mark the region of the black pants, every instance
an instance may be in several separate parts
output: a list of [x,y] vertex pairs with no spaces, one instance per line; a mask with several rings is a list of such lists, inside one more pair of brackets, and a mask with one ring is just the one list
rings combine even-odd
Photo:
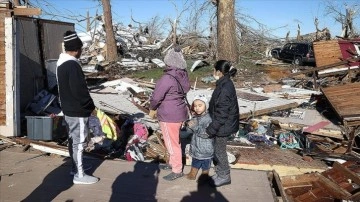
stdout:
[[228,176],[230,173],[230,168],[226,151],[226,146],[228,138],[229,137],[220,137],[216,136],[214,142],[214,159],[215,171],[217,175],[224,178]]

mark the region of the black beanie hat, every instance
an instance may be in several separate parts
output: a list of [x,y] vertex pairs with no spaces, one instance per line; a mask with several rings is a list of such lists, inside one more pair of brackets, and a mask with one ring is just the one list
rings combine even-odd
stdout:
[[80,50],[82,48],[83,44],[82,42],[77,35],[76,32],[72,31],[68,30],[70,31],[66,31],[64,35],[64,43],[65,51],[73,51]]

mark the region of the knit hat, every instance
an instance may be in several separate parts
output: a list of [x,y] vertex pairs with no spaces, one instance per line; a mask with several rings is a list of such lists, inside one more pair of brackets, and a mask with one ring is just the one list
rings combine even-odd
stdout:
[[83,44],[82,42],[76,33],[77,32],[71,31],[69,30],[64,33],[64,45],[65,51],[73,51],[80,50],[82,48]]
[[208,108],[208,100],[204,94],[199,94],[201,95],[196,95],[193,101],[194,103],[195,100],[199,100],[205,103],[205,106],[207,110]]
[[187,65],[182,53],[180,47],[176,47],[169,50],[168,51],[164,59],[164,63],[168,66],[173,67],[180,69],[186,69],[187,67]]

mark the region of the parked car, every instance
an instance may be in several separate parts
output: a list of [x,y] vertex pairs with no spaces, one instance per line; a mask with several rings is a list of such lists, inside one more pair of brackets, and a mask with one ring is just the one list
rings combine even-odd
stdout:
[[287,61],[291,62],[296,65],[303,65],[304,63],[308,63],[315,64],[315,60],[314,56],[313,47],[312,43],[298,42],[291,42],[293,43],[288,43],[283,46],[279,54],[279,59],[284,60],[282,61]]

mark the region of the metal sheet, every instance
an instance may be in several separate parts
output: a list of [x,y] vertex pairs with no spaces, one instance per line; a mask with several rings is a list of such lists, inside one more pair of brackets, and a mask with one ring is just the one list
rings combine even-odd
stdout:
[[[239,98],[238,96],[238,102],[240,109],[240,114],[241,118],[245,118],[249,116],[254,113],[256,116],[265,114],[273,109],[287,109],[292,107],[296,107],[298,104],[297,102],[293,100],[289,100],[275,97],[269,97],[268,94],[264,94],[254,93],[249,91],[245,89],[237,89],[237,91],[241,92],[245,92],[249,94],[253,94],[255,96],[259,96],[268,97],[269,99],[261,101],[252,101],[245,99]],[[195,91],[191,90],[191,91],[187,93],[187,97],[190,103],[194,99],[195,95],[199,94],[203,94],[207,96],[209,101],[210,100],[213,90],[207,89],[200,89]]]

